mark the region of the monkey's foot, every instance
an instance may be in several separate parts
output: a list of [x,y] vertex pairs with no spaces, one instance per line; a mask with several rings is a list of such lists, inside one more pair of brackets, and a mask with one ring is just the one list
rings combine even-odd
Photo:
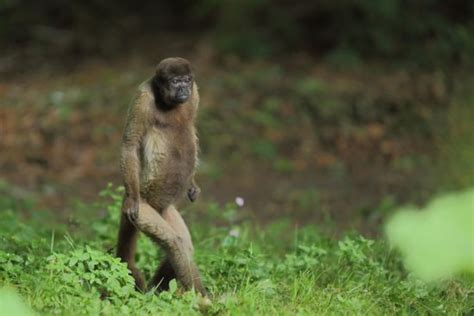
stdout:
[[136,290],[137,290],[144,293],[146,291],[146,287],[145,282],[140,272],[137,268],[133,267],[129,267],[130,270],[132,275],[135,280],[135,286]]
[[205,310],[209,309],[212,305],[212,301],[206,296],[201,296],[200,294],[197,302],[200,310]]

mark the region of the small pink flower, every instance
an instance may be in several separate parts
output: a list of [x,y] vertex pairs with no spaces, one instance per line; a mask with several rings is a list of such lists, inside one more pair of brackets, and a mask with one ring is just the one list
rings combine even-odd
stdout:
[[244,206],[244,199],[241,197],[236,197],[235,202],[239,207],[240,207]]

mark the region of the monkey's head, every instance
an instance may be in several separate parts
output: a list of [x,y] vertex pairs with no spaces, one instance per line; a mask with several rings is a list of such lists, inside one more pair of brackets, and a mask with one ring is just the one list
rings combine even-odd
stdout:
[[194,78],[191,65],[186,59],[175,57],[171,58],[167,58],[161,61],[157,66],[155,75],[152,82],[154,94],[161,104],[163,106],[167,108],[172,108],[180,104],[185,103],[192,95]]

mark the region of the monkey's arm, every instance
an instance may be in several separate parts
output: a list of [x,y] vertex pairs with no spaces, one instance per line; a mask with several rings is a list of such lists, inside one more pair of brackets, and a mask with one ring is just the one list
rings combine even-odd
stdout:
[[[195,177],[195,172],[199,165],[199,159],[197,155],[193,158],[195,158],[194,163],[194,169],[192,174],[190,183],[190,187],[188,188],[187,195],[190,201],[193,202],[198,198],[201,192],[201,191],[200,187],[196,184]],[[195,141],[195,145],[198,152],[199,144],[199,140],[196,134],[196,130],[194,128]],[[199,96],[196,89],[197,100],[196,98],[196,107],[199,101]]]
[[138,215],[138,205],[140,197],[140,182],[139,178],[140,170],[139,150],[142,139],[148,127],[147,112],[146,114],[147,96],[142,92],[135,100],[129,109],[124,133],[122,143],[121,152],[120,167],[126,194],[123,207],[123,211],[128,215],[129,219],[135,220]]

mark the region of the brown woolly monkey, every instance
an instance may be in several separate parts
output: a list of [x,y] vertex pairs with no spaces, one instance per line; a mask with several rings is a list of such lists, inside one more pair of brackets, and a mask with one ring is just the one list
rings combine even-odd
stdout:
[[129,109],[122,141],[120,165],[125,189],[117,250],[117,255],[128,264],[139,290],[145,290],[144,280],[135,265],[136,238],[140,230],[164,249],[166,256],[149,283],[149,289],[157,286],[159,290],[167,290],[169,281],[175,278],[186,289],[193,288],[204,296],[206,295],[198,269],[193,260],[193,246],[188,228],[174,205],[185,193],[192,202],[198,197],[200,190],[194,182],[194,175],[197,158],[197,139],[194,123],[199,101],[199,97],[190,63],[182,58],[166,58],[158,64],[155,75],[140,85],[137,96]]

